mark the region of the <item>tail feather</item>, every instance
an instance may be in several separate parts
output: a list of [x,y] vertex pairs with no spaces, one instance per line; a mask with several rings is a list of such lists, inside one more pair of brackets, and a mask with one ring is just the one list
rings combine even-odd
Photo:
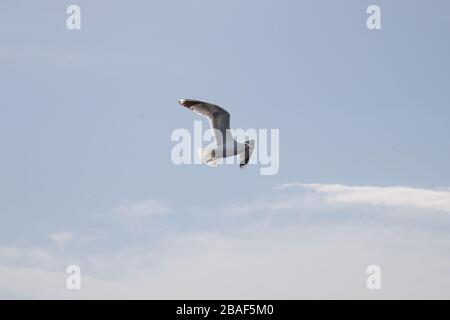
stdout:
[[197,151],[199,157],[203,163],[216,168],[217,164],[214,157],[212,157],[211,152],[211,150],[202,148],[199,148]]

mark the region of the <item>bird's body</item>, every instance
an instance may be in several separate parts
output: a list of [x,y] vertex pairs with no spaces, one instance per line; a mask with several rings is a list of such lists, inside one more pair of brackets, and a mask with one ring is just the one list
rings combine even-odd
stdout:
[[[233,139],[230,143],[219,145],[214,148],[210,149],[199,149],[199,156],[205,164],[209,164],[213,166],[217,166],[216,160],[221,158],[225,158],[238,155],[242,155],[246,150],[246,146],[244,143],[240,143]],[[249,152],[248,149],[249,149],[247,146],[247,152]]]
[[224,109],[216,105],[196,100],[186,99],[182,99],[178,101],[183,106],[192,110],[208,118],[210,125],[213,130],[216,143],[216,147],[209,149],[199,149],[199,158],[206,164],[213,166],[217,165],[216,160],[232,156],[240,155],[240,167],[242,168],[248,164],[250,157],[255,145],[254,140],[248,140],[244,143],[240,143],[235,140],[230,131],[230,114]]

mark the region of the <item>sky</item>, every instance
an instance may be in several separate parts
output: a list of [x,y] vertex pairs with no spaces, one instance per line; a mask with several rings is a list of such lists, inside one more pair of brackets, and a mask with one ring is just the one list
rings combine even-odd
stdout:
[[[448,1],[283,0],[219,1],[196,0],[140,1],[36,1],[2,0],[0,8],[0,299],[77,299],[81,298],[196,299],[234,298],[239,299],[381,299],[450,298],[450,125],[450,5]],[[181,127],[193,132],[194,121],[208,121],[176,104],[180,98],[193,98],[218,104],[230,111],[232,128],[279,129],[279,171],[274,175],[260,175],[260,164],[252,164],[243,170],[233,164],[213,168],[203,165],[175,165],[171,159],[171,133]],[[82,290],[70,290],[66,287],[67,265],[81,266]],[[73,3],[81,8],[81,30],[68,30],[66,8]],[[368,30],[366,8],[373,3],[381,8],[381,30]],[[382,289],[369,291],[366,286],[368,265],[380,266]]]

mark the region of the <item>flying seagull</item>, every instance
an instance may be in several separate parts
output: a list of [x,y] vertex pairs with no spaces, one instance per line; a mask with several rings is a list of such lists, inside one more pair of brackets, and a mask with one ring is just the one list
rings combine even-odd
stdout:
[[244,144],[236,141],[230,131],[230,114],[222,108],[216,105],[200,101],[188,99],[179,99],[179,104],[195,112],[208,118],[212,131],[213,129],[216,147],[208,149],[202,149],[198,150],[199,156],[203,163],[212,166],[217,166],[217,159],[238,155],[240,155],[240,168],[244,168],[248,164],[255,145],[255,140],[245,140]]

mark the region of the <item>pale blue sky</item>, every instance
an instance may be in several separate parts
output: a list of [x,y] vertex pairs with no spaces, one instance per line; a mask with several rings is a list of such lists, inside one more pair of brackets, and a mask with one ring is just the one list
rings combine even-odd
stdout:
[[[72,229],[76,234],[107,233],[108,238],[97,246],[73,245],[76,259],[98,252],[114,252],[134,243],[158,243],[167,232],[232,232],[241,219],[214,217],[213,207],[258,201],[271,193],[275,186],[290,182],[375,186],[403,186],[431,189],[448,187],[450,178],[450,36],[450,4],[447,0],[435,1],[312,1],[239,0],[216,1],[33,1],[3,0],[0,4],[0,164],[0,245],[49,246],[49,234]],[[280,128],[280,170],[276,176],[260,176],[257,164],[241,171],[237,166],[225,166],[214,169],[204,166],[174,166],[170,159],[172,131],[177,128],[193,129],[193,121],[202,119],[177,105],[179,98],[194,98],[219,104],[229,109],[233,128]],[[127,224],[107,213],[118,205],[149,200],[170,207],[170,215],[155,216],[152,222]],[[79,4],[82,11],[82,30],[69,32],[65,25],[65,9],[70,4]],[[377,3],[382,9],[382,30],[370,31],[366,28],[366,7]]]

